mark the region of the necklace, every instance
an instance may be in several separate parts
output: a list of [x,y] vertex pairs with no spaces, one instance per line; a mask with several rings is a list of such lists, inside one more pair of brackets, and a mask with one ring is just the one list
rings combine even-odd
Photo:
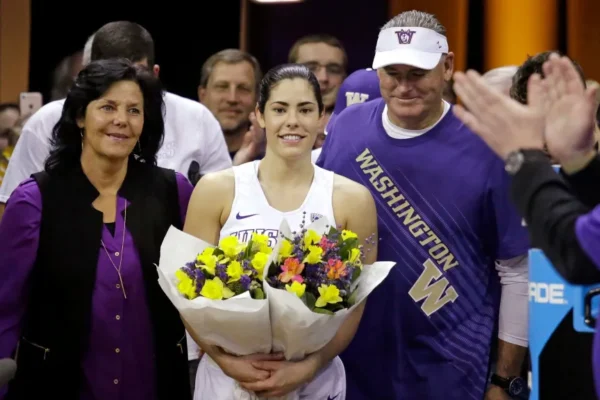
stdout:
[[126,229],[127,211],[127,205],[125,208],[124,214],[123,235],[121,249],[120,253],[116,254],[120,257],[118,268],[113,261],[102,239],[101,238],[101,243],[106,253],[109,260],[117,272],[120,281],[120,285],[122,289],[124,298],[127,299],[126,293],[121,272],[121,268],[123,259],[123,255],[125,236]]

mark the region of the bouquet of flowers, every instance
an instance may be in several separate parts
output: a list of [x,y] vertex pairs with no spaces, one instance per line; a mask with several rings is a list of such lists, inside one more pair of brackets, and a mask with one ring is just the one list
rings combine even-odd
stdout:
[[219,346],[229,353],[240,355],[259,353],[269,353],[272,348],[269,305],[262,287],[265,268],[273,255],[266,236],[256,235],[246,244],[241,244],[235,236],[223,238],[216,247],[171,226],[162,244],[160,261],[157,269],[161,288],[178,310],[190,329],[202,340],[210,344]]
[[[360,245],[357,235],[351,231],[338,229],[329,225],[324,217],[295,234],[291,233],[285,220],[280,229],[281,237],[274,251],[263,284],[270,305],[273,351],[283,351],[287,359],[301,359],[307,354],[320,350],[333,338],[342,324],[352,311],[384,280],[395,263],[391,262],[377,262],[371,265],[363,265],[365,254],[371,249]],[[368,239],[366,243],[375,246],[374,242]]]
[[175,275],[178,280],[177,288],[180,294],[190,300],[194,299],[199,296],[215,300],[227,299],[249,291],[252,298],[261,300],[266,298],[262,289],[263,270],[272,250],[267,244],[269,239],[264,235],[254,234],[249,243],[245,245],[239,243],[238,238],[232,235],[221,240],[218,247],[207,247],[191,261],[176,271]]

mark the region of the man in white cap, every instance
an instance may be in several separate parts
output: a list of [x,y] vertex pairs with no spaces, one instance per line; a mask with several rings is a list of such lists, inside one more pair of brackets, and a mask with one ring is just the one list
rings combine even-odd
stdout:
[[[357,181],[370,188],[377,203],[379,230],[378,259],[397,262],[385,281],[369,296],[363,318],[354,340],[342,355],[347,375],[347,400],[388,399],[416,400],[429,399],[460,400],[504,400],[523,392],[526,385],[519,376],[527,344],[527,266],[528,236],[509,198],[509,177],[502,162],[466,127],[450,111],[452,106],[441,98],[446,84],[452,77],[454,56],[448,49],[445,29],[433,15],[410,10],[395,17],[380,30],[373,66],[378,73],[382,98],[349,107],[339,114],[331,126],[317,165]],[[496,334],[498,338],[498,365],[489,385],[490,350]]]

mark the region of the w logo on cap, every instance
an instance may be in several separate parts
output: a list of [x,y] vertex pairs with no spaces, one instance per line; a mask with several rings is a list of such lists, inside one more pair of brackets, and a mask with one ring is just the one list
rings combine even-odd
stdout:
[[395,32],[398,38],[399,43],[402,44],[410,44],[412,40],[413,36],[416,32],[416,31],[409,30],[405,30],[401,29],[401,30]]

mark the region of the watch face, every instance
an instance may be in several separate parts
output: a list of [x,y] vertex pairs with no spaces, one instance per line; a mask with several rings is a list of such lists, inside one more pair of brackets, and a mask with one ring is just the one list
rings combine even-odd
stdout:
[[510,174],[514,174],[519,171],[524,161],[524,156],[522,152],[514,152],[510,154],[506,160],[505,170]]
[[525,382],[521,377],[517,377],[513,379],[512,379],[509,385],[509,394],[512,396],[516,396],[522,393],[525,387]]

